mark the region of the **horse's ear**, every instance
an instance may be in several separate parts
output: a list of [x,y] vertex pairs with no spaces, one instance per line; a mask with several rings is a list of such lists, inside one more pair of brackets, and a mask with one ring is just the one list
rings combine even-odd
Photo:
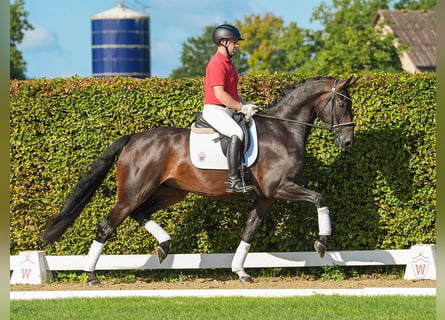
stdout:
[[343,89],[347,89],[351,87],[359,78],[360,77],[354,78],[352,75],[351,77],[346,80],[346,81],[342,86]]

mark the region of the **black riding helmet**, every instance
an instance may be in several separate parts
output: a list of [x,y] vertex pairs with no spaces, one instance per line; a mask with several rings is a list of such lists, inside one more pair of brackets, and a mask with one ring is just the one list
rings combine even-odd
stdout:
[[237,28],[232,25],[227,24],[223,24],[215,28],[212,33],[212,38],[214,43],[218,45],[222,38],[223,39],[231,39],[244,40],[241,36],[240,32]]

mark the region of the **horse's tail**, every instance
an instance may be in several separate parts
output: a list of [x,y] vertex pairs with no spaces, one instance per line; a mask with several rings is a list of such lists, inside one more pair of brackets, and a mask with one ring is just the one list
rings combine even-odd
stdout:
[[88,171],[74,187],[67,197],[64,205],[58,214],[51,218],[48,222],[46,230],[42,236],[43,241],[48,244],[52,243],[58,239],[73,223],[90,200],[107,175],[117,157],[130,139],[132,135],[126,135],[114,141],[94,162]]

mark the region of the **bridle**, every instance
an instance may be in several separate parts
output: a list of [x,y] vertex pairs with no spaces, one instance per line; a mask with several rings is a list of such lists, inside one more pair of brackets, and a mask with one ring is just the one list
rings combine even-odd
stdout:
[[336,95],[339,95],[352,102],[352,99],[341,93],[337,91],[337,85],[340,80],[336,79],[334,83],[333,87],[331,91],[331,94],[321,109],[317,113],[317,117],[330,103],[331,107],[331,124],[328,126],[321,126],[306,122],[296,120],[281,118],[273,116],[261,114],[262,113],[256,114],[255,113],[254,117],[258,116],[261,117],[273,119],[295,123],[319,129],[327,130],[333,135],[337,134],[339,129],[346,127],[354,127],[356,123],[352,122],[348,122],[336,124],[335,122],[336,116],[335,118]]

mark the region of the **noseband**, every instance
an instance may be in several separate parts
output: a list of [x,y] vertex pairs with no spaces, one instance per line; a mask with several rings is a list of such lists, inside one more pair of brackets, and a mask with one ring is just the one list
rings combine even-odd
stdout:
[[267,115],[259,114],[254,115],[257,116],[279,120],[295,123],[301,124],[315,128],[329,131],[333,135],[338,134],[338,130],[345,127],[355,127],[355,122],[350,122],[335,124],[335,112],[336,100],[334,96],[339,95],[343,97],[352,102],[351,98],[350,98],[345,95],[341,93],[337,92],[336,88],[338,83],[340,80],[336,79],[330,95],[323,106],[317,114],[317,116],[331,103],[331,124],[328,126],[321,126],[315,125],[311,123],[288,119],[271,116]]

